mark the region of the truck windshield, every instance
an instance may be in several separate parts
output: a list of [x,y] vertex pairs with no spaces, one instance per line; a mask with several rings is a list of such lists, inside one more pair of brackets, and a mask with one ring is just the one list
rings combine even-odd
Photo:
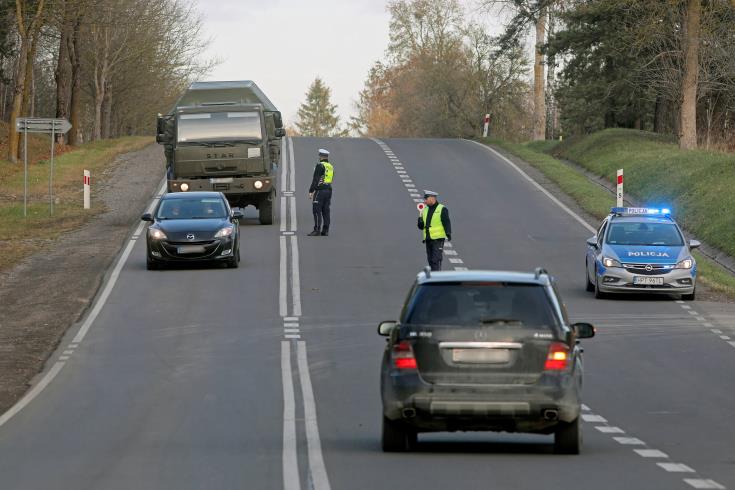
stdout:
[[178,118],[178,142],[203,142],[254,139],[258,140],[262,138],[260,117],[258,112],[215,112],[211,113],[180,114]]

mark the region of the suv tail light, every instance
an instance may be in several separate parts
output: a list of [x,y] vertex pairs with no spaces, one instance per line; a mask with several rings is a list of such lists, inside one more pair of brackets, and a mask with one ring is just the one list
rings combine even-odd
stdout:
[[570,353],[569,347],[565,344],[560,342],[553,342],[549,347],[547,358],[545,363],[544,370],[551,371],[560,371],[565,370],[569,367]]
[[417,365],[411,344],[407,341],[401,341],[393,347],[392,354],[394,365],[397,369],[417,369]]

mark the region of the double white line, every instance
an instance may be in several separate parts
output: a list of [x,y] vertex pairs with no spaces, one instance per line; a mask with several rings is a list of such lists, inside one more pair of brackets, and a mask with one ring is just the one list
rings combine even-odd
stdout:
[[[301,483],[298,462],[296,422],[296,408],[295,388],[292,363],[292,347],[296,345],[296,360],[303,404],[309,474],[307,480],[315,490],[331,490],[323,458],[317,420],[316,405],[309,371],[306,342],[302,340],[282,340],[281,345],[281,361],[283,392],[283,481],[285,490],[301,490]],[[298,247],[295,187],[295,166],[292,138],[286,138],[283,145],[283,162],[281,171],[280,258],[279,313],[284,320],[288,317],[290,321],[299,320],[301,315],[301,301],[299,271],[299,254]],[[289,302],[288,293],[289,278],[291,286],[291,297]],[[290,248],[286,245],[290,239]]]

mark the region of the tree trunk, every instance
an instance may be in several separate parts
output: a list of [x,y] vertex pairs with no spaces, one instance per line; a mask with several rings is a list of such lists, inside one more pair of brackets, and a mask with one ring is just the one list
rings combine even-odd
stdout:
[[111,123],[112,107],[113,100],[112,99],[112,83],[108,82],[106,85],[105,96],[103,107],[102,130],[102,136],[104,139],[108,139],[112,137],[112,127]]
[[69,120],[72,126],[71,130],[68,134],[68,145],[75,146],[82,142],[81,131],[81,79],[80,32],[82,18],[81,14],[77,14],[68,44],[68,52],[70,60],[71,72],[71,86],[69,106]]
[[[68,10],[67,2],[64,0],[61,7],[64,11],[60,34],[60,41],[55,72],[56,92],[56,109],[55,114],[56,118],[69,119],[69,105],[71,78],[71,69],[69,59],[68,44],[70,36],[72,35],[73,25],[70,21],[70,14]],[[58,135],[57,141],[64,142],[64,134]]]
[[685,51],[685,60],[684,73],[682,81],[682,98],[680,116],[680,134],[679,143],[681,149],[696,149],[697,145],[697,111],[697,97],[699,62],[698,51],[699,53],[700,32],[701,0],[688,0],[687,4],[683,44]]
[[534,121],[533,140],[545,140],[546,122],[545,93],[544,58],[541,48],[545,42],[547,8],[542,8],[539,13],[539,17],[536,24],[536,40],[534,70]]

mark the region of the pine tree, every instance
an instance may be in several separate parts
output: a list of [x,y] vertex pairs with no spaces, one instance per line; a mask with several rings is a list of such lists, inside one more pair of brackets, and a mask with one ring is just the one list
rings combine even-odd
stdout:
[[331,90],[318,76],[310,86],[306,94],[306,101],[300,105],[297,113],[298,117],[296,125],[300,133],[305,136],[327,137],[340,135],[342,132],[338,129],[339,122],[339,118],[336,113],[337,105],[331,103]]

